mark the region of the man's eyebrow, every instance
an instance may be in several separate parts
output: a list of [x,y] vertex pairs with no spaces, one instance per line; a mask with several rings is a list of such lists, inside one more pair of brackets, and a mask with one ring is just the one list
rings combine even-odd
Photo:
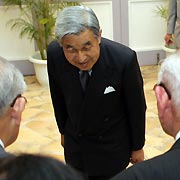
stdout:
[[91,43],[92,42],[88,41],[83,44],[84,46],[89,45],[91,45]]
[[[92,42],[88,41],[84,43],[83,46],[88,46],[92,44],[90,43]],[[75,47],[69,44],[68,45],[67,43],[66,48],[73,48]]]
[[67,48],[75,48],[71,45],[67,44],[66,47]]

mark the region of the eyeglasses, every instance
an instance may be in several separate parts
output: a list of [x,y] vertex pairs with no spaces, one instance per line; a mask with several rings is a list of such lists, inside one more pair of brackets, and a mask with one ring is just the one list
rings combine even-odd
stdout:
[[24,98],[24,99],[27,104],[27,99],[25,97],[20,94],[16,96],[16,97],[10,105],[10,107],[13,107],[15,103],[18,98]]
[[163,87],[163,88],[166,92],[168,96],[169,99],[171,99],[171,95],[169,91],[163,83],[158,83],[160,84],[155,84],[153,88],[154,91],[156,87],[156,86],[160,86]]

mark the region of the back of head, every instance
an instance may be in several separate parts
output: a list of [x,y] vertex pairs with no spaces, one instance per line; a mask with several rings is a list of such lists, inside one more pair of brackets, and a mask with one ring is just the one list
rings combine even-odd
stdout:
[[58,15],[55,26],[55,33],[56,37],[60,42],[61,40],[61,38],[68,34],[77,34],[82,32],[86,29],[92,30],[95,36],[99,37],[99,31],[100,29],[99,22],[95,14],[90,8],[83,6],[73,6],[65,8],[64,8]]
[[10,105],[17,96],[17,95],[22,94],[25,90],[26,86],[23,76],[17,68],[13,65],[1,57],[0,58],[0,118],[10,106]]
[[176,54],[174,54],[166,58],[164,62],[162,63],[158,76],[158,83],[163,83],[171,95],[171,100],[176,113],[179,118],[180,118],[180,54],[178,53]]
[[7,180],[58,180],[79,180],[81,179],[71,167],[67,166],[58,160],[53,158],[41,155],[26,154],[22,154],[16,157],[8,157],[2,160],[0,164],[0,177],[4,176],[3,178]]

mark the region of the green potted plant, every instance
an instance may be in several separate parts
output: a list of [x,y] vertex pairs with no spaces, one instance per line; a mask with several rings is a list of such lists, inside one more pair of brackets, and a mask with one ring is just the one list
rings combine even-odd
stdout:
[[[160,5],[156,7],[155,11],[156,15],[157,15],[159,16],[167,22],[168,12],[168,8],[167,4],[163,5]],[[175,44],[173,43],[169,44],[170,45],[165,44],[163,45],[163,49],[166,53],[166,57],[167,56],[175,52],[176,50]],[[172,38],[172,42],[174,42],[174,38]]]
[[[20,17],[18,17],[14,18],[7,22],[7,23],[11,28],[12,30],[15,29],[19,30],[20,34],[19,34],[21,38],[25,37],[25,36],[30,40],[34,40],[37,53],[36,53],[32,56],[30,56],[30,61],[34,63],[34,66],[37,79],[40,83],[42,85],[46,85],[48,84],[47,70],[46,65],[47,64],[46,57],[46,53],[47,45],[55,38],[54,35],[54,27],[56,18],[59,11],[68,6],[80,5],[80,3],[76,0],[77,1],[53,0],[2,0],[3,4],[7,6],[6,10],[15,6],[19,8],[21,14]],[[44,65],[45,73],[44,70],[40,70],[42,75],[38,75],[38,71],[41,65]],[[43,81],[47,81],[47,82],[40,82],[41,80]],[[40,61],[39,61],[35,59],[40,59]]]

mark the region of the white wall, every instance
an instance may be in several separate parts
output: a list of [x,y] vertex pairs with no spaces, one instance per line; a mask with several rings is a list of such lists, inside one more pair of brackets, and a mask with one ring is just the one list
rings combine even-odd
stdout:
[[112,7],[112,1],[100,1],[98,2],[86,2],[86,3],[84,2],[83,4],[93,9],[93,10],[96,14],[99,20],[100,25],[102,29],[102,36],[110,39],[113,40],[113,24]]
[[[18,32],[12,31],[10,29],[6,24],[7,24],[8,20],[19,16],[17,8],[13,8],[13,10],[5,12],[4,6],[0,6],[0,19],[1,23],[0,34],[0,56],[2,56],[12,61],[15,60],[27,60],[30,54],[31,55],[33,51],[34,53],[34,43],[25,38],[21,39],[19,37]],[[99,1],[94,2],[90,2],[82,3],[92,8],[95,12],[99,19],[101,27],[102,27],[103,31],[102,36],[107,37],[105,38],[113,39],[113,26],[112,21],[113,23],[112,10],[112,1]]]
[[[155,14],[154,11],[157,5],[164,4],[166,0],[122,0],[127,1],[129,10],[127,8],[127,12],[129,12],[129,21],[127,27],[127,32],[129,32],[129,46],[135,50],[141,53],[142,59],[150,59],[151,57],[142,54],[141,52],[147,51],[151,52],[153,62],[157,62],[153,59],[156,55],[156,50],[162,50],[162,45],[164,44],[164,40],[163,40],[166,29],[166,22]],[[0,6],[0,19],[1,23],[0,32],[0,56],[4,56],[6,58],[10,60],[26,60],[30,54],[34,51],[34,42],[30,43],[28,39],[20,39],[17,32],[11,30],[6,26],[6,22],[13,17],[18,17],[18,12],[16,8],[11,11],[5,12],[2,6]],[[103,31],[102,35],[110,39],[113,39],[113,21],[116,29],[117,24],[121,24],[118,28],[122,29],[121,26],[126,27],[120,21],[116,22],[116,16],[113,20],[112,3],[115,0],[100,0],[98,1],[84,1],[83,5],[84,4],[90,7],[94,10],[98,17]],[[117,11],[123,8],[124,7],[117,7]],[[149,63],[150,61],[146,62]],[[122,3],[119,4],[122,5]]]
[[22,39],[19,38],[18,32],[14,31],[15,30],[11,31],[10,28],[11,27],[6,25],[10,18],[11,19],[19,16],[17,8],[15,7],[11,10],[9,10],[5,12],[5,7],[1,6],[0,7],[0,19],[1,23],[0,32],[0,56],[2,56],[8,59],[9,60],[23,60],[28,58],[29,54],[31,54],[34,50],[34,46],[33,41],[31,44],[26,38]]
[[165,4],[167,2],[164,0],[130,0],[128,1],[129,11],[129,46],[136,50],[137,51],[141,51],[146,50],[144,51],[151,50],[149,51],[162,49],[162,45],[164,44],[164,37],[166,30],[166,24],[165,20],[155,14],[155,10],[157,6]]

